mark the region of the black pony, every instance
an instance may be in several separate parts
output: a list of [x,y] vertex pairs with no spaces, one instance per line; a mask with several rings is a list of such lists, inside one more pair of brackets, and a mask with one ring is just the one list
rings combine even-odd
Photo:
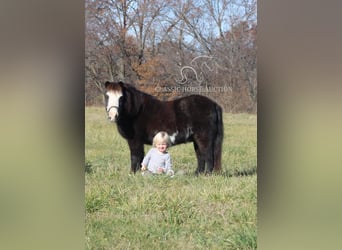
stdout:
[[135,172],[139,169],[144,156],[144,144],[152,144],[152,139],[157,132],[162,131],[166,131],[169,135],[171,139],[172,145],[189,142],[193,142],[198,162],[196,173],[219,171],[221,170],[221,156],[223,135],[222,109],[218,104],[206,97],[199,95],[192,95],[171,101],[161,101],[148,94],[138,90],[131,85],[121,82],[107,82],[105,83],[106,93],[106,110],[110,121],[116,122],[119,133],[127,140],[130,149],[131,157],[131,171]]

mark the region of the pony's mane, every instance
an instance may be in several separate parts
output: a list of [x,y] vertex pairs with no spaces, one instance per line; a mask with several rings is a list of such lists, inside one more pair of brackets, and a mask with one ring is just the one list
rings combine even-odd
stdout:
[[123,86],[125,91],[127,91],[131,93],[138,93],[138,94],[147,96],[152,99],[158,100],[159,99],[154,96],[150,94],[145,92],[138,89],[134,86],[131,84],[126,83],[122,83],[122,87]]

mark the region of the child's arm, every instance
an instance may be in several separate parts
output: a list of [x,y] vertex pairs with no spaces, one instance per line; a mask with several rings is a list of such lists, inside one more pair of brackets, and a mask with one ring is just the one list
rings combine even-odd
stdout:
[[168,155],[168,159],[167,157],[165,164],[166,162],[165,167],[165,172],[166,174],[171,176],[172,178],[174,175],[174,171],[172,169],[172,160],[170,155]]
[[168,173],[169,170],[173,170],[171,169],[172,167],[172,163],[171,158],[169,154],[170,153],[166,153],[165,158],[163,158],[163,162],[161,166],[157,168],[157,172],[160,174],[164,173]]
[[145,171],[147,168],[147,166],[151,158],[151,149],[146,155],[143,160],[141,164],[142,167],[141,168],[142,171]]
[[165,162],[165,172],[169,171],[167,170],[172,170],[172,160],[170,155],[169,154]]

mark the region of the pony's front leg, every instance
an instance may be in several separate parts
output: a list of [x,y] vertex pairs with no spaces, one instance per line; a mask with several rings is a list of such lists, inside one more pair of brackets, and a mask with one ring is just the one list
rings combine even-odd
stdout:
[[131,157],[131,170],[134,174],[135,173],[140,169],[141,165],[144,155],[144,144],[136,141],[129,141],[128,143],[129,145]]

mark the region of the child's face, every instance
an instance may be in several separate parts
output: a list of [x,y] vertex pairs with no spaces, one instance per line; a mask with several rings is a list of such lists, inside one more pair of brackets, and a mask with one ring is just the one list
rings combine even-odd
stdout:
[[161,143],[156,143],[156,147],[159,151],[164,153],[166,151],[167,147],[167,143],[163,142],[159,142]]

